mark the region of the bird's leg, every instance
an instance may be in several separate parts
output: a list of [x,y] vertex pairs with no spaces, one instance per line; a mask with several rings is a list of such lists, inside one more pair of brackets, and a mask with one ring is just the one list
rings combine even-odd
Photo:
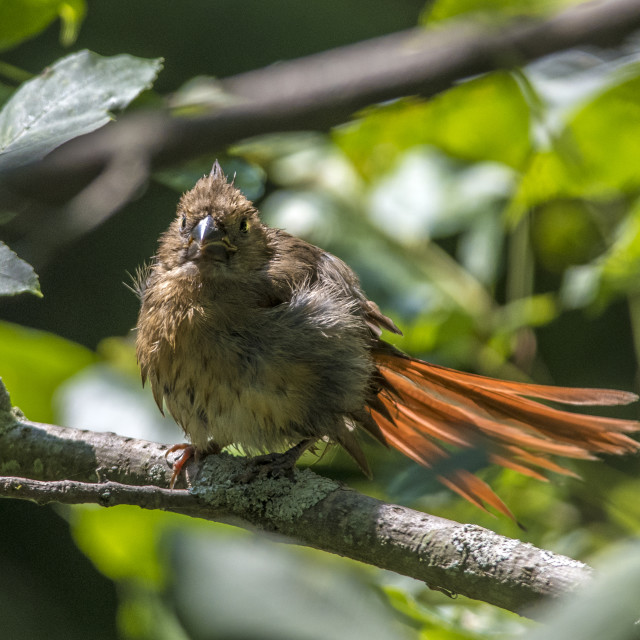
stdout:
[[165,452],[165,459],[171,453],[182,450],[182,454],[173,463],[173,470],[170,481],[170,489],[173,489],[186,463],[192,458],[197,463],[203,455],[216,454],[220,453],[221,447],[211,440],[204,452],[196,449],[193,445],[186,443],[174,444]]
[[279,477],[284,476],[292,480],[293,472],[296,463],[303,453],[313,445],[316,439],[305,439],[300,442],[283,453],[271,453],[253,457],[248,459],[248,470],[236,478],[236,482],[250,482],[258,477]]

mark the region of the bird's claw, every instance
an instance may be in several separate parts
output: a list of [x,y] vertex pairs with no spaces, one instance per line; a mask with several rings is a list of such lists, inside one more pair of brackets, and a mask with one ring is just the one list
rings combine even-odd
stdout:
[[165,459],[168,459],[168,455],[177,451],[182,451],[182,454],[173,462],[172,467],[173,469],[169,485],[170,489],[174,488],[178,478],[182,472],[186,463],[192,458],[196,458],[197,456],[195,448],[191,445],[186,443],[180,443],[169,447],[165,454]]

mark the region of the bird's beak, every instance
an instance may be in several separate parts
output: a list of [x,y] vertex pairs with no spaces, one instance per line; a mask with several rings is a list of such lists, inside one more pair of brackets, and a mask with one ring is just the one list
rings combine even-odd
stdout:
[[237,247],[232,244],[224,231],[219,227],[211,216],[205,216],[193,229],[190,234],[187,254],[189,258],[193,258],[203,254],[205,254],[215,260],[226,261],[230,252],[237,252]]

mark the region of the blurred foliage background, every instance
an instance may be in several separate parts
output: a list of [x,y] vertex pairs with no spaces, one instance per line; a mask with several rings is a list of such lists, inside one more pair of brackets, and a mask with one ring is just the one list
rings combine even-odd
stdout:
[[[432,99],[409,98],[369,108],[328,134],[309,132],[258,138],[219,152],[223,168],[260,207],[264,219],[337,254],[359,273],[365,290],[406,333],[393,341],[405,351],[432,361],[489,375],[565,385],[636,388],[640,337],[640,40],[632,38],[613,50],[582,49],[562,52],[519,69],[470,78]],[[42,508],[3,499],[0,503],[1,637],[14,639],[63,638],[183,639],[188,638],[392,638],[468,639],[522,635],[532,624],[517,616],[462,598],[453,600],[406,578],[232,528],[134,508]],[[168,442],[180,442],[181,432],[170,419],[163,420],[139,380],[132,344],[138,301],[122,282],[154,253],[157,238],[174,216],[176,201],[213,163],[211,156],[158,173],[135,201],[70,243],[43,245],[38,220],[0,209],[1,239],[36,269],[44,298],[25,294],[0,299],[0,372],[14,402],[32,419]],[[164,58],[164,70],[130,108],[187,101],[209,76],[225,76],[420,24],[429,27],[453,17],[500,21],[523,13],[543,15],[570,3],[434,0],[349,0],[302,3],[291,0],[150,1],[6,0],[0,6],[0,102],[8,103],[19,85],[69,53],[87,48],[106,57],[124,53],[143,58]],[[583,481],[556,476],[546,485],[505,470],[480,471],[527,529],[482,512],[439,487],[425,470],[373,445],[368,449],[376,481],[365,481],[341,451],[304,461],[364,492],[463,522],[472,522],[588,562],[638,534],[640,476],[636,459],[573,464]],[[485,466],[482,452],[457,460],[474,471]],[[617,415],[637,418],[637,407],[626,407]]]

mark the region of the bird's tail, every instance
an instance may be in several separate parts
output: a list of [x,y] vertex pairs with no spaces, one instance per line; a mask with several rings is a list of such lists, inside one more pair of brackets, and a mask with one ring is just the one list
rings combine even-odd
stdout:
[[[573,413],[540,403],[544,401],[575,405],[624,405],[639,399],[634,393],[614,390],[557,387],[504,381],[457,371],[398,354],[382,351],[375,354],[382,388],[375,403],[370,404],[371,414],[388,443],[416,462],[436,470],[446,467],[451,448],[484,447],[490,462],[545,481],[540,469],[575,476],[573,472],[552,460],[551,455],[581,459],[593,459],[595,453],[622,454],[638,451],[640,444],[626,434],[640,430],[640,422]],[[442,483],[482,509],[489,505],[511,518],[510,510],[485,482],[466,470],[457,470],[437,476]]]

